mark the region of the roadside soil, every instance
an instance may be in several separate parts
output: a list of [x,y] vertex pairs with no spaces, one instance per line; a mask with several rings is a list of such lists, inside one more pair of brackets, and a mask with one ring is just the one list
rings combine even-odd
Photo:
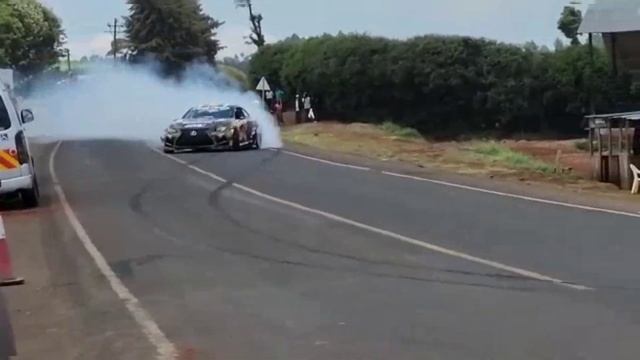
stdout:
[[[578,149],[575,144],[581,140],[546,140],[524,141],[508,140],[496,142],[499,146],[528,156],[555,169],[551,173],[509,166],[510,164],[482,159],[469,152],[470,148],[488,142],[484,140],[433,142],[423,139],[406,139],[386,133],[377,126],[366,124],[343,124],[336,121],[284,126],[282,130],[283,140],[289,149],[308,155],[334,161],[362,165],[378,170],[395,172],[438,180],[451,181],[466,185],[559,201],[636,213],[640,212],[640,198],[621,190],[617,186],[590,180],[590,165],[588,153]],[[560,149],[559,164],[555,160]]]

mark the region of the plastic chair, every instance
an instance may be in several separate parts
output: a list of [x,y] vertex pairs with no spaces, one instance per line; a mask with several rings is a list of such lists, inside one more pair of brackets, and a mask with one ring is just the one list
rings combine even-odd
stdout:
[[633,173],[634,178],[631,193],[634,194],[638,194],[640,190],[640,171],[635,165],[631,164],[630,163],[630,167]]

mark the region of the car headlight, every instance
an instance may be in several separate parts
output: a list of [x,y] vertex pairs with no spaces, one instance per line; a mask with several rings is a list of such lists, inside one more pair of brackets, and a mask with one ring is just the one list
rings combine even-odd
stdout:
[[228,128],[227,126],[222,126],[217,128],[216,127],[216,131],[222,133],[226,132]]
[[167,136],[168,135],[178,135],[180,131],[175,127],[173,125],[166,129]]

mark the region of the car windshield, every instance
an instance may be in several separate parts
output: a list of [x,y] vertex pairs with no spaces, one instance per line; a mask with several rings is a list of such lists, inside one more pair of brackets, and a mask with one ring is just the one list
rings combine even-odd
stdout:
[[10,128],[11,126],[10,116],[7,107],[3,101],[1,95],[0,98],[0,130],[5,130]]
[[192,109],[185,114],[184,119],[194,119],[205,118],[226,119],[233,118],[234,112],[233,114],[233,109],[229,108],[225,108],[221,109]]

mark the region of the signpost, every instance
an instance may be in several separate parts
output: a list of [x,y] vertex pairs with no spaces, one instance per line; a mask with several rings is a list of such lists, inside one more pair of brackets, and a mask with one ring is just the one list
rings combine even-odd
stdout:
[[271,89],[265,77],[262,77],[256,88],[256,90],[260,91],[262,92],[262,96],[263,104],[265,101],[267,92],[271,91]]

